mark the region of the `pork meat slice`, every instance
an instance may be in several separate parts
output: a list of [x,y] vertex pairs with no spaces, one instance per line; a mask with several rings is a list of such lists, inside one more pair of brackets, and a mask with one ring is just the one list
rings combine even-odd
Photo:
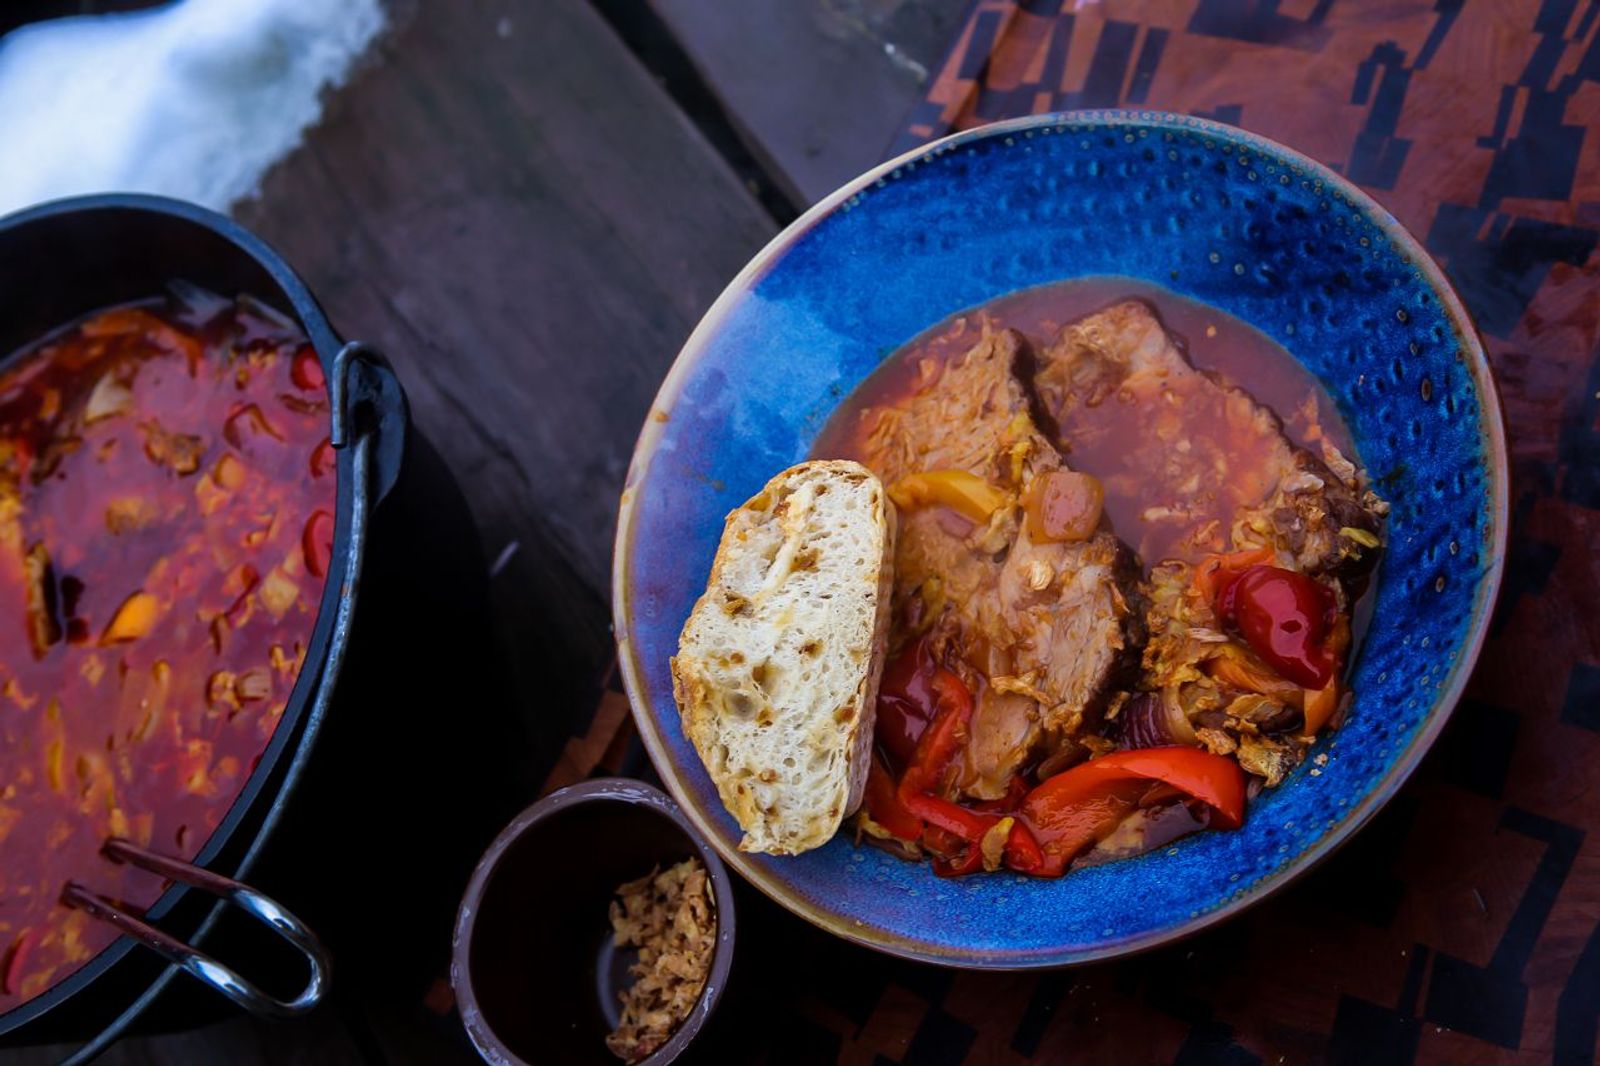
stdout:
[[1039,358],[1033,384],[1057,442],[1066,455],[1096,454],[1098,466],[1109,458],[1116,470],[1096,470],[1104,479],[1127,478],[1149,502],[1139,530],[1119,529],[1152,565],[1151,544],[1185,544],[1193,555],[1233,545],[1269,543],[1292,556],[1299,570],[1350,579],[1371,568],[1383,504],[1361,484],[1355,468],[1327,441],[1320,458],[1289,440],[1278,417],[1247,393],[1195,368],[1147,302],[1127,299],[1065,326]]
[[1034,543],[1021,516],[1020,495],[1030,479],[1064,467],[1061,456],[1035,425],[1018,371],[1026,349],[1020,333],[986,327],[973,347],[956,360],[924,362],[909,394],[866,410],[861,459],[890,485],[912,473],[955,469],[978,475],[1005,492],[1008,500],[982,528],[943,507],[921,507],[902,514],[897,542],[894,604],[898,616],[931,633],[939,650],[954,651],[975,685],[976,707],[961,785],[969,795],[988,799],[1002,794],[1013,773],[1096,723],[1107,702],[1134,679],[1143,640],[1141,613],[1135,609],[1139,574],[1132,553],[1105,526],[1086,542]]

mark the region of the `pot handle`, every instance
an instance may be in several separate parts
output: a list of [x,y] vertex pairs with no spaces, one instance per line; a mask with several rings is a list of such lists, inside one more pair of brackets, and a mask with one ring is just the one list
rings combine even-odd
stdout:
[[269,897],[240,882],[171,857],[148,851],[126,840],[113,838],[103,847],[103,853],[114,861],[133,865],[172,881],[181,882],[229,901],[259,920],[298,950],[310,964],[310,976],[304,989],[292,1000],[286,1001],[267,995],[230,968],[176,938],[152,926],[119,905],[73,882],[63,890],[62,901],[116,927],[119,931],[154,950],[191,975],[256,1014],[284,1018],[302,1015],[317,1005],[327,989],[332,960],[311,930],[301,921]]
[[385,357],[377,350],[359,341],[352,341],[344,345],[334,357],[329,389],[332,418],[330,441],[334,448],[341,449],[365,434],[371,437],[370,507],[380,503],[394,486],[403,462],[406,432],[409,422],[409,405],[403,389]]

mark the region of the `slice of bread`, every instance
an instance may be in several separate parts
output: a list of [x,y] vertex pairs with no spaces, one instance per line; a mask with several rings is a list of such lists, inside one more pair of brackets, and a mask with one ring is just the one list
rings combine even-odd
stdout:
[[891,588],[895,515],[880,480],[866,467],[850,461],[810,461],[780,472],[762,491],[728,516],[707,587],[685,625],[671,670],[685,733],[693,741],[725,804],[744,830],[740,850],[790,855],[823,845],[861,802],[870,761],[876,694],[885,652]]

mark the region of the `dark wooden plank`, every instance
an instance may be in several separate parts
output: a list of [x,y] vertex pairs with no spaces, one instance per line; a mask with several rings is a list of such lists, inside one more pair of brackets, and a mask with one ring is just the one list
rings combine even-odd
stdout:
[[502,4],[422,0],[406,12],[371,73],[340,93],[304,149],[270,176],[261,199],[239,213],[299,265],[342,330],[377,344],[391,355],[410,393],[419,428],[436,443],[467,494],[490,560],[514,552],[495,580],[496,632],[516,682],[514,703],[533,728],[539,763],[551,762],[573,716],[592,708],[592,681],[611,648],[606,602],[615,508],[632,443],[661,377],[700,313],[775,228],[748,193],[588,5],[579,2]]
[[[419,429],[435,443],[464,491],[491,560],[514,551],[494,579],[495,629],[513,685],[504,714],[527,722],[532,750],[522,788],[528,801],[578,718],[591,712],[599,669],[611,651],[606,595],[616,503],[634,439],[665,369],[712,298],[775,229],[767,215],[588,4],[420,0],[405,11],[370,72],[339,94],[303,149],[268,178],[261,198],[238,214],[296,262],[342,331],[382,346],[406,383]],[[422,1009],[420,987],[410,1002],[368,998],[363,1005],[385,1062],[450,1062],[463,1052],[453,1022],[443,1031]]]
[[[527,721],[531,746],[514,789],[529,802],[573,723],[591,710],[600,673],[612,650],[607,595],[615,508],[635,436],[666,368],[706,306],[776,227],[750,194],[591,8],[578,0],[400,0],[392,31],[353,83],[330,100],[325,119],[267,180],[261,197],[235,212],[296,264],[343,333],[381,346],[406,384],[418,427],[438,448],[467,499],[489,560],[511,553],[495,572],[493,629],[515,687],[493,714]],[[345,964],[340,1009],[297,1023],[267,1026],[242,1018],[188,1034],[127,1040],[103,1061],[111,1063],[465,1063],[474,1060],[455,1022],[424,1009],[427,982],[398,992],[352,981],[353,962]],[[398,716],[403,728],[448,729],[461,708],[401,707],[369,709]],[[429,943],[425,954],[443,970],[445,944]],[[491,830],[473,823],[462,834],[486,843]],[[54,1050],[30,1055],[18,1063],[53,1061]]]
[[[648,0],[716,93],[753,148],[768,163],[774,177],[798,203],[808,205],[881,160],[910,107],[921,98],[926,81],[942,57],[969,4],[967,0],[748,0],[734,5],[715,0]],[[607,6],[626,9],[624,0],[608,0]]]
[[544,521],[584,582],[601,589],[608,581],[611,525],[628,453],[653,391],[689,329],[716,293],[771,233],[771,223],[586,5],[566,0],[554,4],[422,3],[384,49],[380,68],[342,93],[304,150],[270,177],[260,202],[245,206],[240,215],[296,261],[343,330],[384,346],[405,378],[421,425],[464,481],[492,552],[523,536],[531,519]]

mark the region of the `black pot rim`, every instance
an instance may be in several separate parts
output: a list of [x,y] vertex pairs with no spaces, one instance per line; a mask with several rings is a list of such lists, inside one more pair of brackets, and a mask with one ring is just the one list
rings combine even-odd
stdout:
[[[275,806],[285,801],[295,782],[277,781],[267,788],[291,747],[297,751],[314,745],[320,722],[299,726],[321,685],[337,680],[323,669],[333,651],[333,624],[340,592],[360,575],[347,573],[353,495],[347,450],[338,453],[336,483],[334,561],[326,578],[306,656],[279,721],[256,766],[224,816],[191,861],[208,869],[259,805]],[[264,270],[289,304],[287,309],[312,342],[329,383],[333,380],[333,360],[343,344],[305,284],[280,255],[257,236],[225,216],[191,203],[155,195],[115,193],[67,198],[40,204],[0,218],[0,245],[17,229],[53,219],[104,212],[141,212],[211,231]],[[0,1014],[0,1036],[21,1028],[76,997],[138,945],[123,935],[41,993]],[[183,884],[171,885],[145,913],[150,920],[159,921],[193,890]],[[270,835],[272,825],[260,828],[256,844]],[[223,872],[240,877],[246,870],[237,868]],[[17,353],[0,353],[1,362]],[[203,285],[204,278],[187,279]]]

